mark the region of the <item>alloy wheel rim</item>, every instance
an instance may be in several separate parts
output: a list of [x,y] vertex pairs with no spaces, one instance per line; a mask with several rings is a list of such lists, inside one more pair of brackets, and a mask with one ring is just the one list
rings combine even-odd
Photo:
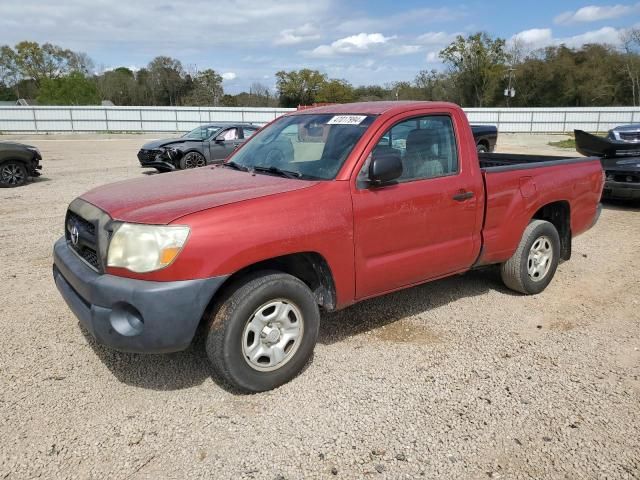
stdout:
[[20,183],[24,180],[24,176],[22,171],[18,165],[13,164],[9,164],[2,167],[1,174],[2,183],[10,185],[16,185]]
[[551,267],[553,256],[553,248],[550,238],[546,236],[539,236],[533,243],[530,249],[527,262],[527,270],[530,279],[537,282],[542,281],[547,275]]
[[268,301],[255,310],[245,326],[242,337],[242,351],[243,357],[249,366],[256,370],[264,372],[277,370],[290,361],[298,350],[301,343],[304,331],[304,320],[299,308],[294,303],[284,299],[277,299]]
[[194,153],[189,153],[185,158],[185,167],[188,168],[195,168],[204,166],[205,163],[204,158]]

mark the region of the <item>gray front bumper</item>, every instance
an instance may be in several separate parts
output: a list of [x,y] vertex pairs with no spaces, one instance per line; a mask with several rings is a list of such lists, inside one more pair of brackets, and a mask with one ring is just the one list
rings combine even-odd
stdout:
[[216,291],[228,277],[224,276],[203,279],[169,282],[145,281],[98,273],[85,264],[68,246],[65,239],[61,238],[54,244],[54,257],[53,274],[56,285],[69,307],[83,325],[99,343],[124,351],[147,353],[163,353],[183,350],[191,343],[206,307]]

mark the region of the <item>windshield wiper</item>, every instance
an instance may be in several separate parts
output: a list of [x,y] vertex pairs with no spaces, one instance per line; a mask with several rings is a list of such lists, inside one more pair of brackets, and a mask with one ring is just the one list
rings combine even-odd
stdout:
[[244,171],[247,172],[251,170],[248,167],[241,165],[233,161],[227,161],[229,162],[225,162],[221,165],[223,166],[235,169],[240,171]]
[[293,178],[298,179],[304,176],[299,172],[281,169],[277,167],[271,166],[267,167],[259,166],[253,166],[253,170],[257,172],[262,172],[275,174],[283,177],[293,179]]

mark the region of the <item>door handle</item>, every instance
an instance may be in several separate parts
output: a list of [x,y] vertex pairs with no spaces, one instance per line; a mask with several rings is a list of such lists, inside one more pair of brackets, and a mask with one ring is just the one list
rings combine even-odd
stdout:
[[469,191],[462,191],[452,196],[454,197],[451,197],[455,200],[460,202],[473,198],[474,194],[473,192]]

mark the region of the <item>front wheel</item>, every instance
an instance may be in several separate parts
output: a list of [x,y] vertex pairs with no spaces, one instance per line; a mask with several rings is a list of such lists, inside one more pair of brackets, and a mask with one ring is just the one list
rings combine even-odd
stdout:
[[0,165],[0,187],[9,188],[20,186],[27,182],[28,175],[26,167],[22,162],[10,161]]
[[559,262],[560,248],[560,241],[558,231],[552,223],[541,220],[533,220],[526,228],[516,251],[510,259],[501,265],[501,276],[504,283],[510,289],[529,295],[542,292],[552,280]]
[[318,306],[311,291],[302,281],[290,275],[277,272],[262,272],[233,287],[218,305],[209,321],[206,342],[207,354],[217,374],[234,387],[244,392],[260,392],[275,388],[294,378],[303,368],[310,358],[317,340],[320,316]]
[[180,169],[186,169],[197,168],[202,167],[206,165],[206,161],[203,155],[197,152],[187,152],[184,156],[180,161]]

